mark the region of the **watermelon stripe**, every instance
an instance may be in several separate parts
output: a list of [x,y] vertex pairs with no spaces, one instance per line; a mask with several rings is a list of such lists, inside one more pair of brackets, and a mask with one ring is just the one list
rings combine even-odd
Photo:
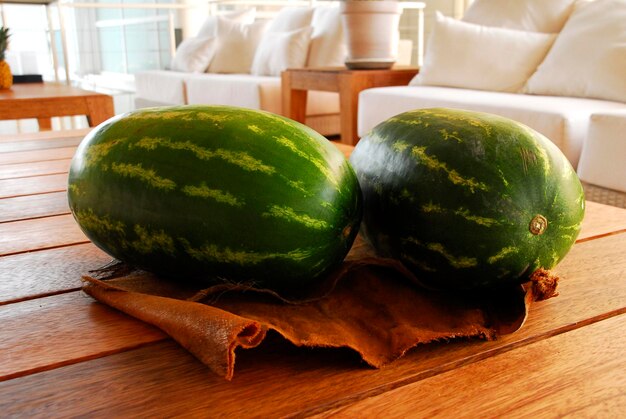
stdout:
[[74,212],[74,215],[82,227],[99,235],[106,235],[113,233],[120,235],[125,235],[126,225],[122,222],[113,220],[107,216],[100,217],[95,214],[92,209],[87,209]]
[[457,141],[458,143],[462,143],[463,141],[459,136],[459,135],[458,131],[454,131],[450,133],[447,129],[444,128],[439,130],[439,132],[442,136],[442,139],[445,141],[452,139]]
[[275,205],[270,208],[268,212],[263,213],[263,216],[283,219],[303,225],[308,228],[319,230],[324,230],[331,227],[326,221],[313,218],[305,214],[297,214],[293,208]]
[[184,239],[179,239],[185,248],[186,252],[196,260],[204,261],[237,264],[242,266],[249,265],[255,265],[270,260],[279,259],[297,261],[305,260],[313,255],[315,249],[297,249],[287,252],[268,253],[232,250],[228,247],[221,248],[214,244],[205,244],[198,248],[193,247],[189,242]]
[[474,267],[478,265],[477,259],[463,256],[455,256],[450,252],[440,243],[423,243],[417,239],[413,237],[402,238],[402,241],[406,242],[422,247],[439,254],[445,258],[449,263],[452,266],[457,269],[462,268],[469,268]]
[[162,251],[171,254],[175,254],[175,246],[173,238],[166,234],[163,230],[155,231],[150,231],[146,228],[139,225],[134,225],[134,233],[138,236],[138,240],[133,241],[130,246],[131,247],[140,253],[145,254],[149,254],[156,251]]
[[185,185],[182,189],[183,193],[189,196],[202,198],[214,200],[214,201],[227,204],[236,207],[242,207],[245,203],[228,192],[217,189],[209,188],[204,182],[199,186]]
[[503,248],[500,251],[494,255],[487,258],[488,263],[493,264],[506,257],[509,255],[513,254],[517,254],[520,250],[514,247],[508,246]]
[[465,178],[459,174],[456,170],[448,168],[446,164],[440,161],[435,157],[431,156],[426,153],[426,147],[422,147],[414,146],[411,150],[411,154],[423,164],[423,165],[431,170],[439,170],[444,171],[447,175],[447,177],[453,184],[463,186],[469,188],[472,193],[475,193],[475,189],[479,189],[488,192],[489,188],[485,183],[479,182],[473,178]]
[[474,267],[478,265],[477,259],[475,258],[463,256],[455,256],[450,253],[441,243],[428,243],[426,247],[430,250],[438,253],[448,260],[451,266],[457,269],[462,268],[469,268]]
[[213,150],[202,147],[187,141],[174,141],[164,138],[144,137],[133,145],[149,150],[153,150],[159,147],[175,150],[182,150],[192,152],[198,159],[207,160],[217,158],[239,167],[247,171],[258,172],[264,173],[270,175],[276,172],[276,168],[265,164],[261,161],[251,156],[245,152],[220,149]]
[[158,176],[154,170],[150,169],[144,169],[141,164],[118,163],[114,162],[111,166],[112,171],[122,176],[139,180],[156,189],[171,190],[175,189],[176,183],[170,179],[165,178]]
[[85,162],[86,166],[94,165],[98,163],[109,154],[110,151],[118,144],[123,143],[125,139],[118,139],[105,143],[97,144],[91,147],[89,147],[85,155]]
[[464,208],[460,208],[455,210],[450,210],[437,205],[431,202],[427,204],[422,206],[422,211],[425,213],[452,214],[463,218],[468,221],[470,221],[482,226],[489,227],[503,223],[499,220],[491,218],[478,216],[471,214],[468,209]]
[[281,145],[288,148],[298,156],[308,161],[314,165],[328,180],[339,192],[341,192],[338,187],[338,181],[334,175],[328,167],[324,162],[299,149],[299,148],[295,143],[284,136],[274,136],[273,138]]

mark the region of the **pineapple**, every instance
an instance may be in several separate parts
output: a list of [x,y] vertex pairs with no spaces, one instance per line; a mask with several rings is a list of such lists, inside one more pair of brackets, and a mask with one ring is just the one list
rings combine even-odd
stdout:
[[5,53],[8,46],[8,41],[10,36],[9,32],[9,28],[4,27],[0,27],[0,89],[8,89],[12,86],[13,82],[13,78],[10,67],[5,60]]

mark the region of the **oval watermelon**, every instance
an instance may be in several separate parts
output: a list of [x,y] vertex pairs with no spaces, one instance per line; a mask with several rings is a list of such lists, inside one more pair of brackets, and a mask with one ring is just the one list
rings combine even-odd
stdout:
[[329,141],[304,125],[270,113],[239,108],[218,106],[184,106],[140,110],[110,119],[91,132],[80,145],[72,162],[69,177],[68,197],[72,213],[85,234],[100,248],[124,262],[165,275],[217,278],[276,289],[295,288],[321,277],[343,260],[357,233],[361,215],[361,194],[354,172],[345,158]]
[[517,122],[490,114],[441,108],[410,111],[393,117],[377,126],[359,142],[350,159],[359,180],[364,195],[364,213],[362,232],[382,256],[398,258],[430,288],[471,289],[527,280],[537,268],[551,269],[562,259],[573,244],[579,232],[584,213],[585,202],[581,184],[570,164],[556,146],[542,135]]

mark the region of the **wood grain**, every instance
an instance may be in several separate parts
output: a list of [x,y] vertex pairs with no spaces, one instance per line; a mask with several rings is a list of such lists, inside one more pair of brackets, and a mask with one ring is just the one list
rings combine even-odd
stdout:
[[[408,412],[419,412],[419,416],[430,417],[447,413],[459,417],[506,417],[512,414],[525,417],[538,417],[548,412],[556,417],[580,414],[580,410],[599,411],[608,406],[607,401],[614,403],[610,407],[613,413],[626,412],[626,359],[621,355],[626,343],[626,315],[622,315],[506,353],[370,398],[342,409],[327,412],[319,417],[348,418],[370,416],[396,417]],[[438,394],[436,402],[419,394]]]
[[[116,403],[109,405],[111,412],[128,415],[136,414],[144,403],[146,413],[167,415],[187,409],[206,415],[237,416],[256,412],[260,415],[279,416],[296,412],[313,413],[370,397],[528,345],[626,312],[626,285],[622,279],[626,268],[626,234],[610,236],[576,245],[560,271],[563,276],[558,297],[534,305],[527,323],[520,331],[491,342],[463,341],[420,346],[399,360],[379,370],[373,370],[362,365],[356,355],[347,350],[311,349],[297,349],[277,337],[255,349],[238,352],[236,372],[232,384],[215,376],[185,351],[169,342],[98,359],[15,380],[9,385],[0,384],[0,408],[7,398],[13,400],[12,406],[19,406],[29,413],[47,399],[47,406],[60,415],[94,412],[110,403],[110,393],[98,390],[112,383],[125,391],[116,393]],[[67,319],[59,318],[52,328],[87,330],[91,323],[73,316]],[[71,351],[75,343],[53,333],[47,343],[62,352]],[[109,324],[109,315],[113,310],[98,312],[98,320]],[[33,318],[31,328],[39,328],[43,320]],[[610,270],[599,255],[605,255],[610,263]]]
[[45,141],[37,140],[24,140],[0,142],[0,161],[4,155],[3,154],[15,152],[23,152],[37,150],[42,150],[54,148],[77,146],[83,138],[82,136],[80,137],[70,137],[52,138]]
[[0,145],[3,143],[12,143],[16,142],[19,143],[36,140],[35,142],[41,146],[44,146],[52,140],[76,138],[83,137],[93,129],[91,128],[82,128],[78,129],[73,129],[61,131],[43,132],[38,132],[14,134],[4,134],[0,135]]
[[0,199],[0,223],[57,215],[66,214],[70,214],[66,191],[35,195],[10,198]]
[[10,256],[0,257],[0,305],[79,289],[82,285],[81,276],[94,269],[100,268],[111,262],[112,258],[92,244],[88,243],[80,245],[62,247],[45,251],[29,252]]
[[5,179],[19,178],[52,174],[67,173],[69,170],[71,159],[62,159],[60,160],[46,161],[0,165],[0,180]]
[[82,232],[71,215],[62,215],[37,219],[4,223],[0,224],[0,256],[30,251],[88,242],[87,238]]
[[22,196],[45,193],[64,191],[67,189],[67,173],[62,173],[60,174],[39,176],[23,178],[0,180],[0,199],[4,198]]
[[[65,365],[135,347],[165,338],[164,334],[155,328],[95,302],[80,292],[64,294],[0,306],[0,380],[5,380],[9,378]],[[63,341],[67,343],[59,345]]]
[[71,159],[75,153],[76,147],[74,146],[69,146],[67,147],[53,148],[41,150],[34,150],[18,152],[6,153],[0,154],[0,166],[10,164],[25,163],[47,161],[54,160]]
[[626,231],[626,210],[620,208],[589,201],[587,201],[585,217],[580,234],[577,240],[580,241],[588,240],[592,238],[599,237],[609,234]]

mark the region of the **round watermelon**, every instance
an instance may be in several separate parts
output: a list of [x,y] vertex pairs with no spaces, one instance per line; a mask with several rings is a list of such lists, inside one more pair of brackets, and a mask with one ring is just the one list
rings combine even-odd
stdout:
[[427,287],[458,290],[489,287],[526,281],[538,268],[551,269],[566,255],[579,233],[584,213],[585,201],[581,183],[569,162],[553,143],[527,126],[492,114],[442,108],[409,111],[384,121],[360,140],[350,159],[360,183],[364,198],[363,235],[382,256],[400,259]]
[[70,208],[80,227],[95,244],[119,260],[150,271],[178,278],[218,278],[229,281],[278,289],[297,288],[323,276],[342,261],[350,248],[359,227],[361,214],[361,194],[355,174],[345,157],[328,140],[302,124],[267,112],[223,106],[186,106],[140,110],[112,118],[95,129],[81,143],[71,164],[68,192]]

